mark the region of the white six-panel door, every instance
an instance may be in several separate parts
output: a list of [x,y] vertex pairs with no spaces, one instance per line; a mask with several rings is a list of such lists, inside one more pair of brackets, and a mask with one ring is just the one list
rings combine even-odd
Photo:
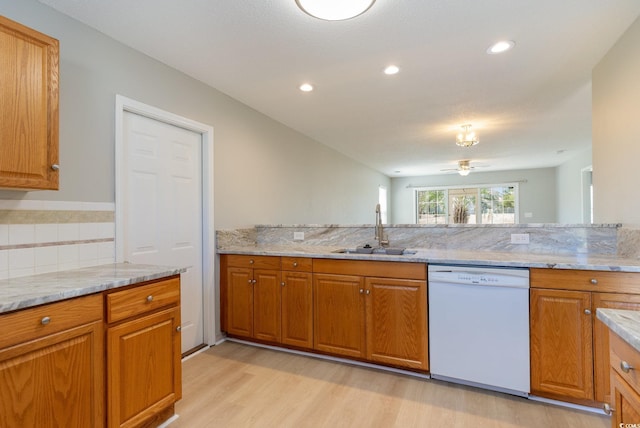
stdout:
[[203,318],[203,275],[202,256],[203,252],[202,209],[202,134],[130,112],[125,111],[123,116],[124,164],[121,170],[123,182],[124,224],[124,256],[127,261],[134,263],[189,267],[181,276],[182,320],[182,353],[204,343]]

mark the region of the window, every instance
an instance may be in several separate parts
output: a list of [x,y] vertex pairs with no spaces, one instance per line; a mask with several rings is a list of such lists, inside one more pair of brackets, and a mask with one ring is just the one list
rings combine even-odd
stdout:
[[514,224],[518,222],[517,198],[517,184],[501,184],[473,187],[463,187],[427,188],[416,189],[416,223],[421,224]]
[[383,224],[387,224],[388,223],[387,212],[388,214],[387,205],[387,188],[383,186],[379,186],[379,199],[378,203],[380,204],[381,212],[381,220]]

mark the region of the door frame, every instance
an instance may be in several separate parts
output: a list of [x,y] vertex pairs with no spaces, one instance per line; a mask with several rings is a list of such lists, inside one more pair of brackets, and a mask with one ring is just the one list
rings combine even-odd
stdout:
[[115,260],[118,264],[124,262],[124,191],[123,168],[125,156],[123,119],[125,112],[132,113],[192,131],[201,134],[202,142],[202,246],[203,290],[203,339],[205,344],[212,346],[215,342],[216,323],[215,318],[215,258],[214,193],[213,127],[157,108],[120,95],[116,93],[115,108],[115,247],[116,251]]

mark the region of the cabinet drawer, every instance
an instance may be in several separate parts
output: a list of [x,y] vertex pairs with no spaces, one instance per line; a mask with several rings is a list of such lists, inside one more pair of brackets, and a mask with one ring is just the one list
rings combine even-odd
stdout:
[[119,321],[164,307],[178,305],[180,301],[180,276],[175,276],[168,279],[154,282],[121,291],[117,291],[106,295],[107,315],[107,323],[113,323]]
[[282,266],[282,270],[289,271],[293,271],[312,272],[312,259],[308,258],[298,257],[282,257],[281,260]]
[[626,272],[593,271],[585,270],[569,270],[534,268],[530,268],[530,283],[532,288],[548,288],[587,291],[616,292],[640,294],[640,273]]
[[103,320],[103,305],[102,294],[94,294],[87,296],[71,299],[14,312],[0,316],[0,324],[4,333],[0,336],[0,349],[35,339],[95,321]]
[[355,275],[367,277],[373,277],[403,279],[409,279],[426,280],[426,264],[422,263],[381,261],[368,261],[335,259],[313,259],[313,273],[322,273],[346,275]]
[[281,267],[281,262],[280,257],[270,256],[237,255],[226,255],[226,263],[228,267],[254,268],[257,269],[274,269],[279,270]]
[[[633,348],[616,334],[612,332],[610,334],[610,362],[611,366],[635,391],[640,392],[640,352],[639,352]],[[630,368],[627,372],[623,368],[624,365],[628,365]]]

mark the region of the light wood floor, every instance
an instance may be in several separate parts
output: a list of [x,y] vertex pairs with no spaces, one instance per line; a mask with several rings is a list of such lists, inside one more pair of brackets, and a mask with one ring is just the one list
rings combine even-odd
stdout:
[[611,420],[605,416],[532,401],[521,398],[433,380],[429,380],[255,347],[237,343],[225,342],[183,362],[183,398],[175,408],[180,417],[169,428],[230,427],[332,427],[368,427],[498,428],[505,427],[566,428],[608,428]]

